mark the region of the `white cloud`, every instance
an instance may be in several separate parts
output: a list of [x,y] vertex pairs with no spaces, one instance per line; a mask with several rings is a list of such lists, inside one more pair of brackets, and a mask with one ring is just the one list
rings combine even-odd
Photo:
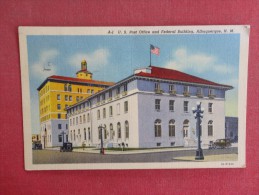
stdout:
[[188,53],[188,51],[184,48],[180,48],[178,49],[172,53],[172,60],[166,63],[166,67],[183,71],[189,70],[193,72],[201,73],[209,71],[212,71],[216,73],[223,74],[230,74],[234,72],[232,71],[236,71],[236,70],[232,68],[232,66],[225,64],[220,64],[217,62],[217,58],[215,56],[202,53]]
[[[53,64],[52,60],[54,60],[59,54],[58,50],[54,49],[49,49],[51,50],[45,50],[40,53],[38,61],[31,65],[32,76],[36,78],[38,79],[36,80],[41,80],[41,81],[45,79],[49,76],[56,74],[57,70],[57,68],[55,64]],[[51,69],[49,71],[45,70],[47,69]]]
[[78,67],[83,59],[86,59],[88,66],[90,70],[96,70],[102,68],[108,64],[108,60],[110,55],[109,51],[106,49],[98,49],[90,53],[77,53],[70,57],[68,61],[70,65],[75,66],[73,67]]

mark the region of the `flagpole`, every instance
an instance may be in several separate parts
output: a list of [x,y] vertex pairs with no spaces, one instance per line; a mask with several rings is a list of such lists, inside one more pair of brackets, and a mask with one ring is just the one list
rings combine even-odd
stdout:
[[151,65],[151,43],[150,46],[150,50],[149,48],[150,58],[150,67]]

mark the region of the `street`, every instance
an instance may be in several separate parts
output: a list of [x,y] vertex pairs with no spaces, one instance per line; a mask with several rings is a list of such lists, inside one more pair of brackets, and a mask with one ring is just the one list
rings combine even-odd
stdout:
[[[117,154],[119,155],[107,154],[103,155],[95,153],[77,152],[60,152],[56,150],[33,150],[33,164],[51,164],[74,163],[119,163],[150,162],[180,162],[179,157],[195,156],[195,150],[191,150],[185,149],[187,150],[175,151],[168,151],[154,152],[134,154]],[[235,147],[232,148],[211,150],[205,149],[203,150],[205,159],[206,161],[206,156],[218,156],[225,157],[221,154],[232,155],[237,155],[238,149]],[[219,161],[220,159],[216,159]],[[221,159],[224,160],[224,158]]]

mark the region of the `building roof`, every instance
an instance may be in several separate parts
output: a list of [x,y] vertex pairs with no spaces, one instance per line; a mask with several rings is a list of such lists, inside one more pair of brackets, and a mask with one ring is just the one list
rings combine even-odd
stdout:
[[150,66],[151,70],[151,73],[145,72],[142,71],[134,75],[136,75],[136,76],[153,78],[164,79],[176,81],[191,83],[194,83],[206,85],[210,85],[220,87],[228,88],[232,89],[233,87],[231,86],[217,83],[207,80],[201,78],[188,74],[181,72],[176,70],[158,67],[154,66]]
[[38,90],[40,90],[48,81],[52,81],[68,83],[86,84],[97,85],[108,86],[106,87],[111,86],[115,84],[113,82],[109,82],[94,80],[82,79],[70,77],[61,76],[55,75],[53,75],[51,76],[46,79],[45,80],[37,89]]

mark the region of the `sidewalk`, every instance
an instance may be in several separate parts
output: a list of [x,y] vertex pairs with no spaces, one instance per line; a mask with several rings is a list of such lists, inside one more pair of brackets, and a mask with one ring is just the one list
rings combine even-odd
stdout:
[[[137,154],[152,153],[163,152],[174,151],[191,150],[196,150],[196,148],[176,147],[174,148],[164,148],[154,149],[132,150],[123,151],[109,150],[104,149],[106,155],[107,154],[117,155],[126,154]],[[84,150],[80,148],[81,149],[76,148],[72,151],[74,152],[78,152],[95,153],[100,153],[100,149],[92,148],[85,148]]]
[[221,154],[219,155],[212,155],[204,156],[204,160],[195,160],[195,157],[194,156],[190,156],[178,157],[173,158],[173,160],[185,161],[194,162],[201,162],[218,161],[237,161],[238,159],[238,155],[236,154]]

